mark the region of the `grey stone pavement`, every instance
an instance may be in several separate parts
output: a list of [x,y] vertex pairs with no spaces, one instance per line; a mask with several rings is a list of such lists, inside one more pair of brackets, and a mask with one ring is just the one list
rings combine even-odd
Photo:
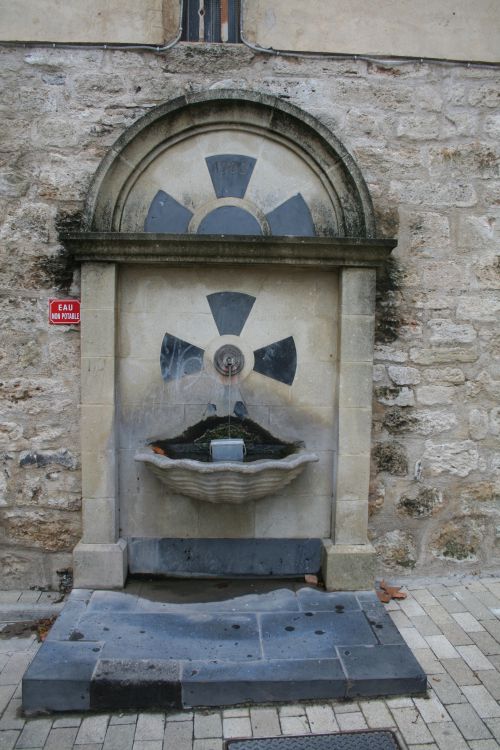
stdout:
[[60,606],[51,603],[59,597],[55,592],[0,591],[0,750],[67,750],[221,750],[226,739],[326,733],[372,728],[389,728],[395,731],[402,746],[417,750],[493,750],[500,747],[500,576],[455,577],[446,579],[406,579],[402,582],[409,598],[400,602],[392,601],[386,606],[399,630],[427,673],[429,682],[428,698],[403,697],[346,702],[328,701],[245,707],[217,710],[160,713],[66,714],[24,718],[20,711],[22,674],[39,647],[35,635],[5,636],[6,622],[20,619],[23,612],[34,611],[41,615]]

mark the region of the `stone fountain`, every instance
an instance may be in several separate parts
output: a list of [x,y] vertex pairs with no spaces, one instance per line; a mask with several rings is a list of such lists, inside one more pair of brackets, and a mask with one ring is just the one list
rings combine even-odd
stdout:
[[[350,589],[370,586],[373,576],[374,551],[367,539],[371,417],[371,392],[376,268],[382,264],[396,242],[376,239],[371,199],[358,167],[341,143],[314,118],[280,101],[246,92],[218,91],[175,101],[154,110],[125,132],[102,163],[88,197],[85,231],[66,236],[64,243],[82,265],[82,419],[83,537],[74,554],[75,580],[79,586],[121,587],[128,572],[190,574],[176,554],[181,539],[188,558],[208,543],[218,546],[222,574],[233,575],[230,548],[236,539],[242,548],[273,550],[275,563],[286,546],[294,551],[287,575],[322,571],[328,588]],[[183,460],[151,452],[155,441],[172,439],[211,415],[236,419],[242,408],[248,418],[279,440],[306,448],[275,463],[243,462],[236,466],[192,465],[170,463]],[[238,491],[222,490],[221,477],[227,483],[238,477]],[[316,548],[308,570],[304,569],[305,549]],[[228,356],[235,369],[226,377]],[[203,479],[204,491],[191,489]],[[270,554],[269,570],[278,570]]]
[[[101,164],[88,197],[85,230],[63,238],[68,249],[82,265],[82,409],[83,538],[74,551],[75,591],[23,679],[23,707],[28,711],[187,707],[282,700],[424,693],[427,678],[372,591],[344,592],[372,586],[374,551],[367,540],[375,275],[396,242],[376,239],[371,199],[360,171],[341,143],[320,123],[286,103],[251,93],[220,90],[174,101],[152,111],[125,132]],[[142,584],[136,579],[122,592],[127,574],[168,575],[170,583]],[[304,574],[322,575],[326,590],[304,587]],[[241,454],[213,462],[221,441]],[[260,590],[247,580],[257,576]]]

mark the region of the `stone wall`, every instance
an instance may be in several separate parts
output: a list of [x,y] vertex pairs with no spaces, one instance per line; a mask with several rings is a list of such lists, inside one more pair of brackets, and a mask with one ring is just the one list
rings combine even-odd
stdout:
[[46,302],[50,296],[79,294],[79,277],[58,241],[59,229],[77,227],[86,192],[101,159],[121,132],[152,107],[181,94],[223,87],[257,90],[285,98],[315,116],[333,130],[355,158],[368,183],[379,218],[379,235],[400,238],[393,263],[379,279],[376,363],[374,370],[374,410],[371,538],[379,552],[380,564],[399,574],[412,569],[423,573],[498,565],[496,529],[500,522],[500,336],[497,323],[500,306],[500,266],[498,243],[500,188],[498,155],[500,78],[498,69],[429,63],[388,65],[366,62],[272,57],[240,47],[182,45],[163,55],[135,52],[5,48],[0,51],[3,91],[0,127],[0,323],[3,331],[0,346],[0,568],[3,586],[58,585],[58,572],[71,565],[71,550],[80,536],[79,415],[79,330],[71,327],[49,327]]

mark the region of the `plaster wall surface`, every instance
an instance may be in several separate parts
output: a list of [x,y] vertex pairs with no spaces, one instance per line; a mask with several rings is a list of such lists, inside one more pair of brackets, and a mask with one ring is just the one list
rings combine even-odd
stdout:
[[[242,269],[164,269],[125,266],[120,275],[118,364],[120,465],[121,534],[126,537],[329,537],[331,524],[333,471],[335,443],[334,403],[336,398],[338,293],[336,273]],[[216,405],[218,417],[232,413],[235,402],[244,401],[250,418],[280,439],[292,442],[301,441],[319,456],[319,462],[308,467],[302,476],[273,496],[239,506],[218,505],[172,495],[144,465],[133,461],[137,448],[154,438],[174,438],[205,417],[208,403]],[[252,351],[293,335],[297,351],[297,371],[291,387],[252,370],[229,390],[210,366],[195,374],[164,382],[161,377],[159,355],[165,331],[209,352],[221,342],[206,296],[224,289],[254,295],[255,303],[239,337],[232,337],[250,359]]]
[[243,35],[246,40],[261,47],[279,50],[312,51],[329,53],[421,57],[462,60],[498,61],[500,41],[500,9],[496,0],[479,0],[473,4],[464,0],[421,0],[416,13],[415,3],[410,0],[380,0],[375,5],[369,0],[314,0],[305,4],[299,0],[243,0]]
[[144,0],[140,3],[129,0],[53,0],[0,0],[0,17],[2,21],[0,35],[0,40],[21,41],[84,42],[88,43],[155,44],[162,44],[165,39],[164,22],[168,30],[168,38],[175,38],[178,28],[178,12],[179,4],[169,3],[164,12],[162,0]]
[[[371,0],[312,0],[306,4],[298,0],[242,0],[242,20],[243,38],[251,44],[275,50],[311,51],[338,54],[384,55],[498,62],[500,43],[500,9],[496,0],[477,0],[472,4],[466,0],[421,0],[417,15],[412,0],[378,0],[375,13]],[[84,3],[73,0],[0,0],[0,40],[161,45],[175,39],[180,29],[180,0],[145,0],[139,4],[128,0],[88,0]]]
[[50,327],[47,321],[47,298],[79,295],[79,273],[64,254],[57,231],[78,227],[87,190],[101,160],[124,130],[151,108],[177,96],[210,89],[241,88],[280,96],[320,119],[345,144],[365,176],[375,204],[379,235],[400,240],[387,274],[379,276],[374,367],[370,536],[379,553],[379,569],[400,573],[413,569],[422,573],[496,568],[500,562],[495,529],[500,523],[500,453],[499,449],[500,343],[498,332],[500,293],[498,238],[500,191],[498,148],[500,132],[500,78],[498,69],[427,63],[385,64],[379,62],[275,58],[240,47],[181,45],[162,56],[141,52],[3,48],[0,52],[2,91],[0,187],[0,320],[3,332],[0,347],[0,569],[4,586],[57,585],[57,571],[70,565],[72,549],[80,537],[79,331],[72,327]]

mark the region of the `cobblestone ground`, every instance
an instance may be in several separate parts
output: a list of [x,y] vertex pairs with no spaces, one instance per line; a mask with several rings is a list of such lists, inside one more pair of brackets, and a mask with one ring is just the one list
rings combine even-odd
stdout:
[[[34,749],[65,750],[221,750],[225,739],[325,733],[372,728],[390,728],[397,732],[402,746],[417,750],[496,750],[500,744],[500,577],[405,580],[406,600],[386,605],[395,623],[427,673],[430,687],[428,698],[401,697],[392,699],[257,706],[177,713],[124,713],[81,715],[56,715],[25,719],[20,714],[21,677],[38,647],[35,635],[0,639],[0,750]],[[7,621],[9,608],[17,612],[30,605],[41,609],[58,595],[49,593],[0,591],[0,619]]]

